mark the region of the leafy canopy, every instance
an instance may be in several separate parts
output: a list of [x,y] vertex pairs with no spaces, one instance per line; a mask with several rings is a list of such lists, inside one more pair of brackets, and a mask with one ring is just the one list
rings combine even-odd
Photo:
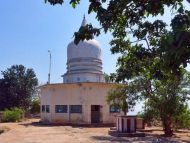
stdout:
[[36,89],[37,84],[38,86],[38,81],[33,69],[27,69],[22,65],[14,65],[12,66],[6,70],[1,72],[1,73],[3,77],[4,78],[0,79],[0,110],[3,110],[7,108],[9,109],[13,107],[18,107],[23,109],[26,110],[29,108],[31,101],[32,96]]

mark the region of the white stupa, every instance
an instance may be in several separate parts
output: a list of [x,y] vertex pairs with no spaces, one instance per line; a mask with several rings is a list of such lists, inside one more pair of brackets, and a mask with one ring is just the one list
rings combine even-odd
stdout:
[[[64,83],[86,82],[105,82],[104,76],[102,71],[102,67],[101,50],[99,42],[94,39],[90,40],[80,41],[78,45],[75,44],[74,41],[68,44],[67,51],[67,71],[64,75],[63,77],[64,79]],[[85,26],[87,23],[85,17],[84,15],[84,17],[81,26]]]
[[[40,91],[41,99],[40,97],[41,105],[41,120],[44,121],[54,123],[61,123],[84,124],[94,124],[92,123],[101,124],[110,124],[115,123],[116,119],[115,116],[120,114],[120,111],[113,106],[108,104],[106,100],[108,93],[115,85],[114,83],[106,83],[104,77],[102,70],[102,66],[101,51],[100,44],[95,39],[91,39],[93,40],[80,41],[78,45],[74,44],[74,42],[69,43],[67,49],[67,72],[63,75],[64,81],[63,83],[56,83],[46,84],[39,87]],[[85,17],[84,16],[81,27],[87,24]]]

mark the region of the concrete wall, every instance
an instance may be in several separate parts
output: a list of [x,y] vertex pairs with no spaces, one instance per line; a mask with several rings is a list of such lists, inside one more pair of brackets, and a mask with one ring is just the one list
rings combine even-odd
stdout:
[[[116,119],[117,117],[116,121],[117,119],[116,127],[117,131],[122,132],[127,132],[129,128],[130,132],[136,132],[136,124],[135,119],[136,121],[136,116],[117,116]],[[128,127],[127,121],[129,118],[130,122],[130,126]]]
[[105,82],[104,75],[99,73],[95,73],[97,72],[95,70],[93,74],[93,71],[88,71],[88,73],[84,73],[86,72],[82,73],[80,70],[80,73],[66,73],[64,76],[64,83],[72,83],[87,82]]
[[145,129],[145,127],[144,122],[142,118],[137,118],[136,127],[138,129]]
[[[47,85],[40,87],[41,91],[41,105],[50,105],[50,113],[41,113],[41,116],[42,120],[46,120],[50,122],[72,123],[79,123],[90,124],[91,122],[91,105],[100,105],[101,107],[100,109],[101,113],[100,118],[103,124],[104,123],[115,123],[115,115],[119,114],[117,113],[110,113],[110,109],[109,106],[106,101],[107,93],[114,85],[113,84],[101,83],[74,83],[70,84],[53,84]],[[69,113],[69,106],[68,107],[68,113],[55,113],[55,105],[78,105],[82,105],[82,113]]]

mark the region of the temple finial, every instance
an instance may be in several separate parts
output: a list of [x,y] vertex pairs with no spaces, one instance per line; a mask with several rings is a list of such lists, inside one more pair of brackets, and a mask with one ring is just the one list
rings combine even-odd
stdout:
[[83,20],[81,26],[86,26],[87,24],[86,18],[85,17],[85,13],[83,16]]

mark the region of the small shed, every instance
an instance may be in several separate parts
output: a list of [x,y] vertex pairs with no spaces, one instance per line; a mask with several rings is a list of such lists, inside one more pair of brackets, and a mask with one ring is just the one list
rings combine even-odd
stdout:
[[116,130],[120,132],[135,133],[137,128],[136,125],[137,120],[137,116],[133,116],[119,115],[121,116],[117,116],[116,129]]
[[113,136],[120,137],[144,137],[145,135],[145,133],[140,130],[145,128],[144,123],[142,118],[137,118],[137,116],[131,115],[132,116],[128,115],[118,115],[120,116],[116,116],[116,128],[110,128],[110,131],[109,129],[108,134]]

